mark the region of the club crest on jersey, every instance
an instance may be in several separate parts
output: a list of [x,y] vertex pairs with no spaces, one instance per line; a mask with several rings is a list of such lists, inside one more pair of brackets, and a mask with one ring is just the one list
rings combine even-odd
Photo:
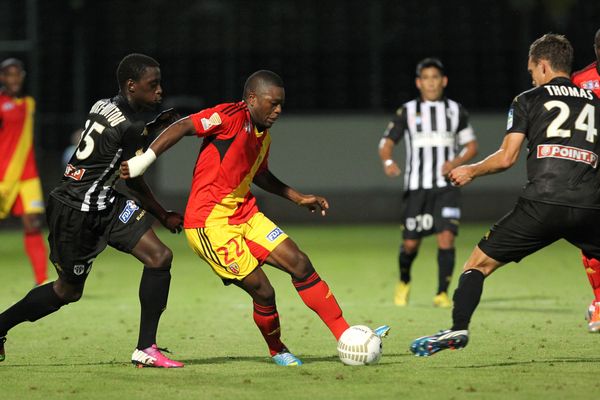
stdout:
[[513,124],[513,121],[514,109],[512,108],[511,107],[508,113],[507,124],[507,130],[512,128]]
[[573,147],[554,144],[537,145],[537,158],[553,158],[564,159],[584,163],[596,168],[598,161],[598,155],[590,151]]
[[4,103],[2,106],[2,111],[8,111],[12,110],[15,106],[15,104],[14,103],[9,101],[9,102]]
[[74,265],[73,270],[74,274],[78,276],[82,275],[85,271],[85,265],[81,264],[77,264],[79,265]]
[[588,80],[590,81],[586,81],[582,82],[582,87],[585,89],[593,90],[600,89],[600,81],[598,80]]
[[239,274],[240,270],[239,266],[238,264],[234,262],[227,267],[230,271],[232,273],[236,275]]
[[284,233],[279,227],[275,227],[269,234],[268,233],[266,237],[270,242],[274,242],[278,237]]
[[134,214],[135,211],[139,209],[139,206],[132,200],[127,200],[127,201],[123,210],[119,216],[119,220],[123,223],[127,223]]
[[87,169],[80,168],[82,169],[75,168],[72,164],[68,164],[65,169],[64,176],[73,179],[77,181],[81,180],[86,170]]
[[213,126],[221,125],[222,121],[218,113],[214,112],[208,119],[204,118],[201,119],[201,123],[203,127],[204,130],[208,130]]

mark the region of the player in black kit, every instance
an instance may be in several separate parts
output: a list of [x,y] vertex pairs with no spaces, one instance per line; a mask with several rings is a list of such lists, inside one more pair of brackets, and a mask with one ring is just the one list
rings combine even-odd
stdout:
[[510,262],[516,262],[552,243],[563,238],[582,250],[585,262],[595,268],[600,268],[600,175],[598,167],[599,144],[597,124],[600,119],[600,102],[590,90],[577,87],[569,80],[573,55],[572,46],[563,35],[547,34],[532,43],[529,53],[528,68],[536,87],[521,94],[514,99],[509,111],[506,134],[500,149],[479,163],[459,167],[452,170],[449,176],[454,185],[463,186],[477,177],[499,172],[510,168],[517,159],[522,144],[527,138],[527,185],[512,211],[495,224],[481,240],[467,261],[454,294],[453,325],[451,329],[416,339],[411,346],[411,351],[418,356],[428,356],[444,349],[461,349],[469,343],[468,326],[482,294],[484,279],[498,268]]
[[171,250],[162,243],[151,228],[152,222],[146,210],[158,218],[161,223],[173,233],[181,231],[182,218],[180,214],[165,210],[157,201],[143,179],[127,180],[127,188],[141,204],[113,190],[118,177],[121,160],[127,160],[146,147],[148,134],[165,127],[176,117],[174,112],[166,112],[147,125],[139,119],[138,112],[154,108],[162,100],[160,65],[152,58],[141,54],[130,54],[121,61],[116,72],[120,91],[114,98],[99,100],[89,112],[80,143],[70,160],[60,184],[51,192],[48,200],[47,215],[49,230],[50,259],[56,268],[59,277],[56,281],[34,288],[21,300],[0,315],[0,362],[5,359],[4,344],[6,335],[11,328],[24,321],[35,321],[56,311],[64,305],[77,301],[81,298],[86,280],[96,256],[109,245],[123,252],[131,254],[145,265],[139,289],[141,312],[139,340],[131,360],[135,365],[171,368],[184,366],[164,356],[156,345],[156,333],[160,316],[166,306],[170,282]]

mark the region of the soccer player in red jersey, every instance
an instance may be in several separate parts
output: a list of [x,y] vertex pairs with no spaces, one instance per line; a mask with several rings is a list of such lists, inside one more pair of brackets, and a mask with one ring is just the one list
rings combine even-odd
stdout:
[[[590,283],[594,293],[594,299],[589,306],[587,311],[588,329],[591,332],[600,332],[600,261],[588,257],[582,253],[582,259]],[[572,74],[571,79],[573,83],[582,88],[592,90],[596,96],[600,97],[600,29],[595,33],[594,44],[594,48],[596,56],[596,61],[590,64],[583,69]]]
[[[267,191],[281,196],[324,216],[329,205],[325,198],[315,195],[301,193],[283,183],[272,174],[268,166],[268,157],[271,140],[269,129],[280,116],[285,98],[283,82],[279,76],[271,71],[261,70],[251,75],[244,86],[243,101],[217,105],[182,119],[169,127],[154,141],[146,152],[121,164],[121,178],[138,177],[162,153],[186,135],[196,135],[204,138],[194,171],[192,185],[184,220],[184,226],[188,242],[196,253],[209,264],[226,285],[233,284],[246,291],[253,298],[254,320],[267,344],[273,361],[279,365],[302,365],[301,361],[289,351],[282,341],[274,290],[261,266],[269,264],[290,274],[294,285],[304,303],[319,315],[337,340],[349,326],[331,290],[315,270],[310,260],[284,232],[259,211],[250,189],[252,183]],[[375,330],[381,337],[388,333],[389,327],[385,326]]]
[[35,109],[35,100],[30,96],[22,96],[22,89],[25,77],[24,65],[19,59],[9,58],[0,63],[0,82],[3,86],[0,90],[0,156],[0,219],[4,219],[11,215],[21,217],[24,229],[24,247],[32,265],[36,286],[44,283],[47,279],[47,253],[41,233],[41,215],[44,211],[43,195],[36,165],[33,147],[33,121]]

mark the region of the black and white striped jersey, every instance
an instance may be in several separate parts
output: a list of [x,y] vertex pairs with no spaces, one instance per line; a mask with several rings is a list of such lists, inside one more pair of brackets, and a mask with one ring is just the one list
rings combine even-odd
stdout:
[[430,189],[445,187],[450,184],[441,173],[443,164],[455,158],[460,150],[459,147],[476,139],[474,132],[469,122],[468,114],[462,105],[450,99],[444,98],[438,101],[424,101],[417,99],[408,102],[398,109],[395,117],[389,124],[384,134],[384,138],[388,138],[397,143],[404,138],[406,150],[406,161],[404,179],[404,190]]
[[115,199],[115,195],[113,187],[119,176],[119,169],[121,161],[132,157],[139,151],[143,151],[147,145],[147,133],[144,122],[135,118],[135,114],[123,96],[119,95],[111,99],[103,99],[96,102],[92,107],[87,117],[81,139],[67,166],[60,184],[49,194],[67,205],[82,211],[96,211],[105,209],[111,206]]

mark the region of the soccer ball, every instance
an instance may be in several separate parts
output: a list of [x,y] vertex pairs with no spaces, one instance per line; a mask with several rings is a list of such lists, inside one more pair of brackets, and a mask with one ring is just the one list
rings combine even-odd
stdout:
[[354,366],[375,364],[380,360],[382,353],[382,343],[381,338],[374,333],[369,327],[362,325],[354,325],[345,330],[338,341],[337,350],[340,359],[344,364]]

